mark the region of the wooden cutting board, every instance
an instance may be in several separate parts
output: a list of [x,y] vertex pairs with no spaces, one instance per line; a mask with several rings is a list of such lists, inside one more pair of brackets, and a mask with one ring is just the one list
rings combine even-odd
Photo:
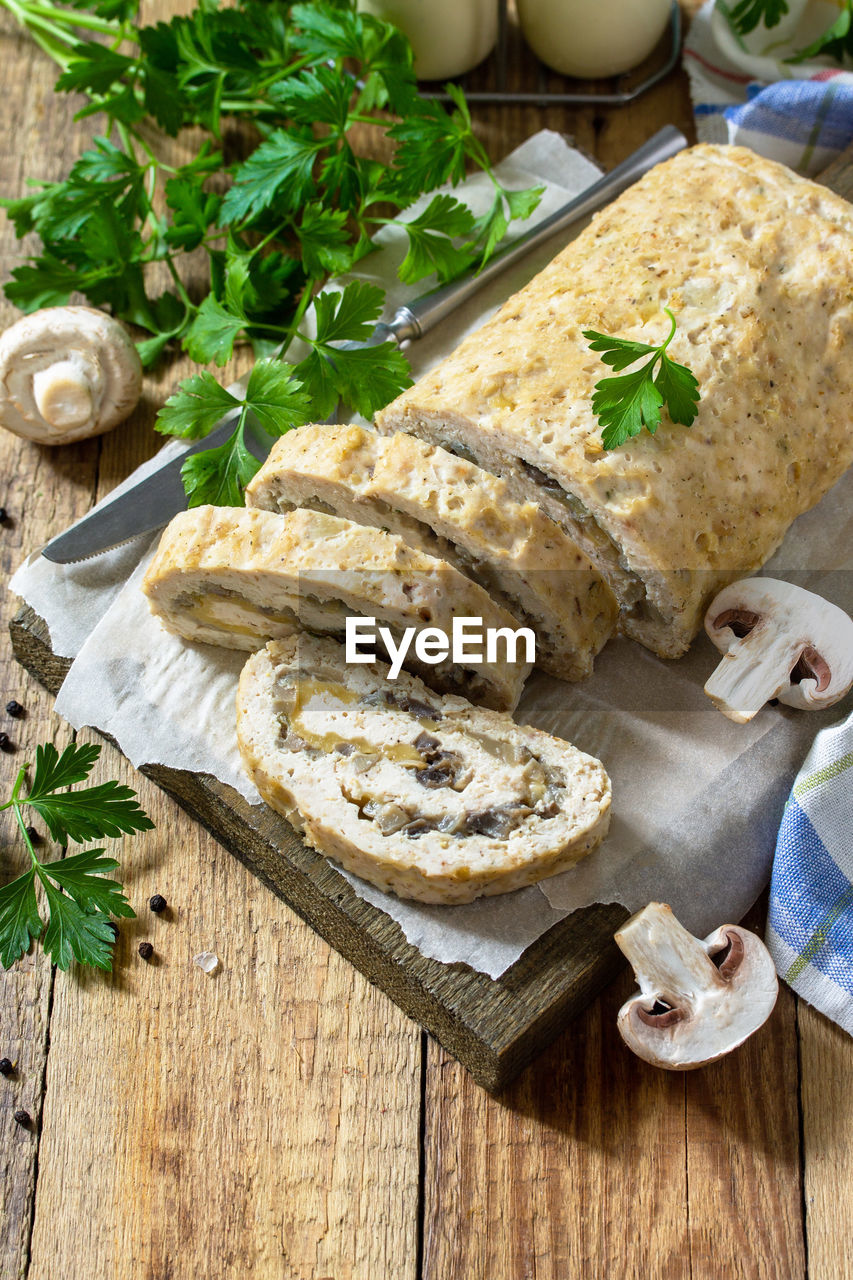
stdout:
[[[147,765],[141,771],[156,782],[343,955],[390,996],[410,1016],[427,1028],[490,1091],[498,1091],[546,1046],[618,970],[622,959],[611,937],[629,913],[619,906],[598,906],[574,912],[537,940],[505,974],[495,981],[463,964],[447,965],[425,957],[407,942],[399,924],[361,898],[328,860],[306,847],[290,825],[270,808],[250,805],[236,792],[210,776]],[[52,653],[45,623],[26,607],[11,622],[12,647],[20,663],[51,691],[57,693],[71,662]]]
[[[527,1065],[586,1006],[624,963],[612,937],[629,913],[619,905],[598,905],[576,911],[545,933],[497,980],[460,963],[447,965],[427,958],[407,942],[398,923],[359,897],[328,860],[308,849],[287,822],[268,808],[253,808],[238,793],[209,776],[148,765],[142,769],[333,946],[412,1017],[429,1030],[488,1091],[497,1092]],[[17,614],[10,627],[14,653],[22,665],[56,694],[71,663],[52,652],[46,624],[26,607]],[[853,198],[853,147],[820,176],[822,181],[842,195]]]

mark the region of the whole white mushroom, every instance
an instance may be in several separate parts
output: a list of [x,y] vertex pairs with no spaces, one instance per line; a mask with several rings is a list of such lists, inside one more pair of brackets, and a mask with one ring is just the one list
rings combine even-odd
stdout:
[[64,444],[106,432],[128,417],[138,402],[142,385],[142,366],[136,347],[120,323],[99,310],[76,305],[42,309],[24,317],[0,335],[0,425],[16,434],[47,445]]

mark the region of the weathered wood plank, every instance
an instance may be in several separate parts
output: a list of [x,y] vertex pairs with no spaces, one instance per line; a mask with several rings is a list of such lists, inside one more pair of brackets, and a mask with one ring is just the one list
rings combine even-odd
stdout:
[[[424,1278],[487,1274],[491,1280],[573,1280],[598,1274],[706,1280],[723,1275],[745,1280],[793,1280],[806,1275],[802,1224],[794,999],[785,991],[770,1023],[737,1052],[713,1067],[683,1075],[658,1071],[631,1057],[616,1032],[616,1012],[635,984],[624,973],[557,1042],[497,1099],[482,1095],[442,1051],[430,1045],[427,1078]],[[828,1193],[834,1166],[827,1164],[823,1185]],[[747,922],[760,930],[760,911]]]
[[[33,1210],[52,980],[51,967],[39,950],[20,962],[0,979],[0,1053],[18,1065],[13,1079],[0,1078],[0,1119],[3,1135],[0,1150],[0,1276],[12,1278],[24,1277],[28,1263]],[[10,517],[0,528],[0,579],[4,584],[25,555],[54,532],[86,512],[94,492],[98,445],[73,446],[57,454],[0,431],[0,502]],[[0,172],[3,176],[3,195],[22,193],[26,176],[56,178],[67,165],[67,151],[78,146],[86,128],[70,124],[71,111],[56,106],[50,89],[56,76],[51,64],[5,13],[0,19],[4,93],[0,97]],[[0,756],[0,790],[7,796],[19,767],[37,743],[49,739],[63,745],[71,734],[51,712],[52,699],[19,668],[7,642],[0,647],[0,729],[10,735],[18,750]],[[26,868],[26,852],[9,813],[0,822],[0,883],[5,883]],[[21,257],[21,248],[4,216],[0,220],[0,279],[5,281]],[[0,294],[0,330],[15,320],[19,313]],[[14,720],[5,714],[5,704],[13,697],[26,707],[26,719]],[[3,635],[16,602],[4,591],[0,613]],[[34,1118],[28,1131],[14,1123],[13,1112],[23,1108]]]
[[[45,1107],[30,1280],[89,1274],[136,1280],[145,1277],[301,1280],[313,1275],[414,1277],[420,1036],[401,1014],[150,783],[136,775],[109,745],[97,774],[137,784],[158,829],[124,842],[120,864],[138,919],[122,923],[114,975],[83,972],[57,978],[52,1016],[49,1086]],[[221,972],[209,978],[192,961],[193,954],[209,949],[221,956]],[[158,918],[145,905],[152,892],[164,893],[170,909]],[[155,958],[148,964],[136,953],[143,938],[155,945]]]
[[687,1167],[690,1215],[689,1256],[692,1275],[697,1278],[723,1275],[734,1280],[804,1280],[807,1273],[803,1224],[795,997],[784,987],[771,1019],[742,1048],[721,1061],[687,1076]]
[[634,986],[626,972],[498,1099],[483,1094],[442,1050],[430,1044],[427,1075],[424,1280],[469,1276],[501,1280],[585,1280],[590,1276],[679,1277],[688,1274],[673,1263],[686,1258],[687,1196],[683,1077],[640,1065],[622,1043],[616,1030],[616,1012]]
[[808,1274],[811,1280],[853,1280],[853,1105],[850,1084],[853,1074],[853,1041],[848,1034],[800,999],[797,1003],[800,1046],[801,1087],[804,1169],[804,1199],[808,1248]]

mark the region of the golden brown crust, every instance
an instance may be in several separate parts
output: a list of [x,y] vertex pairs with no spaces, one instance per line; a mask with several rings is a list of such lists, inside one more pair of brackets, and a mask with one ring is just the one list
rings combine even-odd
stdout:
[[[380,431],[403,430],[450,445],[459,441],[483,466],[506,472],[517,494],[538,494],[550,515],[563,518],[623,598],[623,629],[666,657],[681,654],[699,627],[706,600],[728,579],[758,567],[772,554],[795,516],[814,505],[853,461],[853,366],[845,354],[853,340],[853,209],[826,189],[740,147],[697,146],[656,168],[619,198],[489,322],[376,418]],[[664,306],[674,311],[679,327],[668,352],[695,372],[702,394],[698,417],[689,430],[665,420],[654,438],[646,433],[618,449],[605,453],[591,406],[594,384],[609,373],[581,335],[585,327],[656,345],[669,331]],[[537,487],[515,458],[551,476],[575,504],[571,512],[555,490]],[[642,585],[648,601],[631,602]]]

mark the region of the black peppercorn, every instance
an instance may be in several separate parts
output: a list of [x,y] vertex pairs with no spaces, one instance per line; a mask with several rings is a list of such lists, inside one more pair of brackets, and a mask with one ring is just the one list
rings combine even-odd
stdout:
[[147,961],[151,959],[154,953],[153,945],[149,941],[144,941],[139,944],[138,953],[142,959]]
[[32,1122],[30,1114],[26,1110],[20,1109],[13,1112],[13,1117],[16,1122],[23,1127],[28,1128],[30,1127]]
[[26,833],[32,844],[40,844],[42,839],[41,835],[35,827],[31,826],[26,826]]
[[24,713],[24,708],[20,703],[13,699],[7,703],[6,708],[7,713],[14,718],[21,718]]
[[0,750],[6,752],[10,752],[14,750],[13,745],[8,735],[4,732],[0,732]]
[[149,906],[152,912],[159,914],[165,910],[168,904],[166,900],[161,894],[157,893],[149,899]]
[[15,1073],[15,1069],[13,1064],[8,1057],[0,1058],[0,1073],[5,1077],[12,1077]]

